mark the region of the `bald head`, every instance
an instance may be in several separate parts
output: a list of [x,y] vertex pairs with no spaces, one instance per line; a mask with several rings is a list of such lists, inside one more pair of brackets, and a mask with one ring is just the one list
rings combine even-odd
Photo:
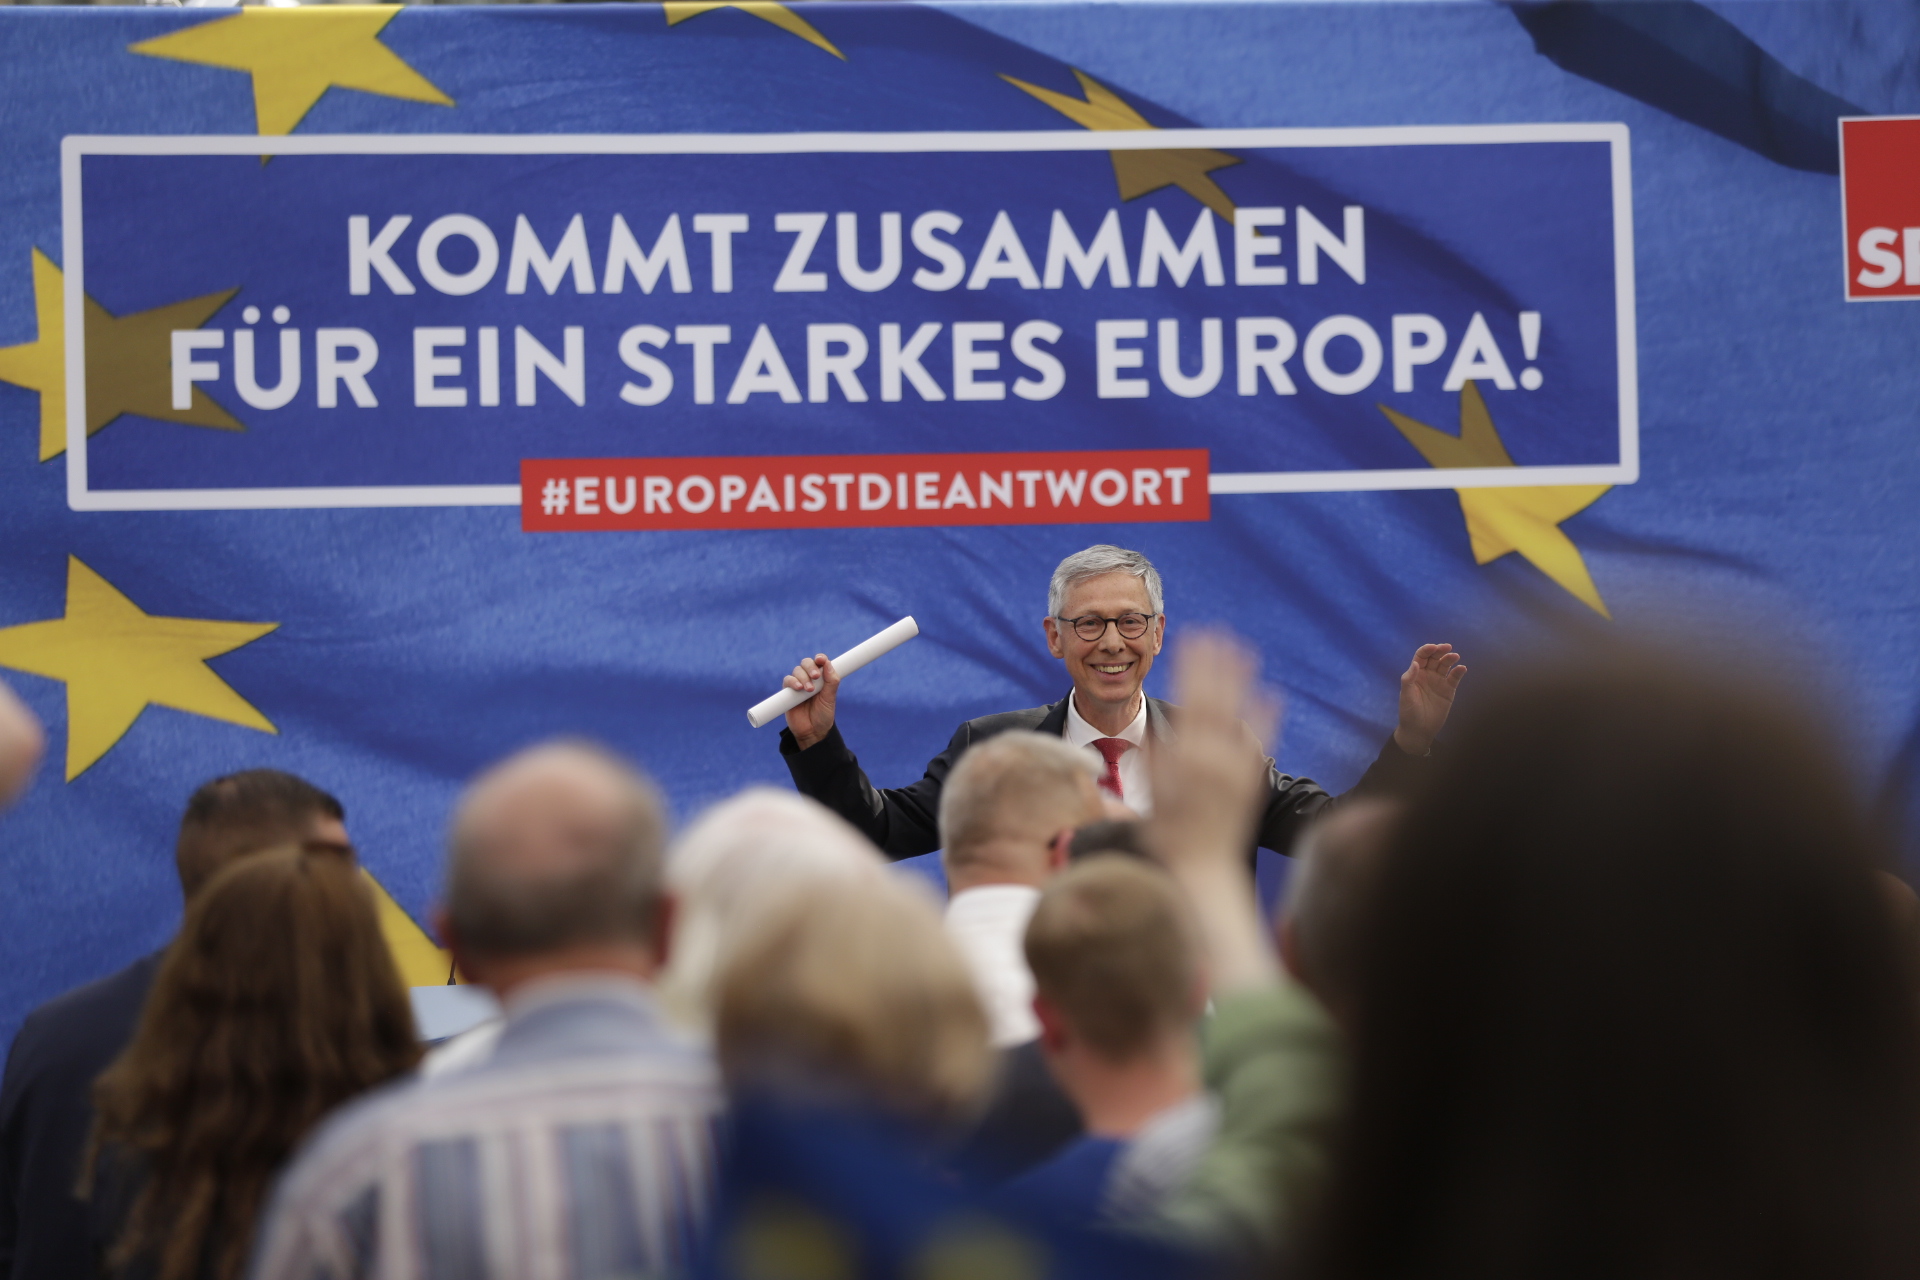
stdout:
[[448,921],[464,953],[489,959],[522,958],[596,944],[651,944],[659,913],[666,827],[661,800],[650,782],[610,753],[586,744],[557,743],[524,750],[481,776],[467,791],[456,811],[452,833],[446,906]]
[[1060,739],[1026,731],[1010,731],[993,737],[966,752],[945,781],[941,797],[939,820],[949,877],[1002,878],[1037,884],[1046,878],[1053,858],[1051,846],[1061,834],[1104,816],[1096,783],[1098,769],[1091,756]]

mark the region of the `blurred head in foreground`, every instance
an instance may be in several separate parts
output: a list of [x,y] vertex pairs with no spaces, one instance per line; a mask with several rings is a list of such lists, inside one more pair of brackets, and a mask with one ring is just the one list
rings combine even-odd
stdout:
[[351,857],[341,801],[298,776],[275,769],[251,769],[216,778],[200,786],[189,799],[180,825],[176,846],[176,865],[184,895],[189,899],[234,859],[277,844],[326,844],[339,846]]
[[1428,787],[1393,824],[1369,909],[1353,994],[1354,1075],[1350,1127],[1336,1161],[1320,1271],[1338,1277],[1477,1276],[1895,1277],[1920,1273],[1920,1001],[1876,868],[1881,854],[1828,735],[1785,703],[1780,675],[1746,681],[1641,655],[1570,662],[1485,690]]
[[220,871],[191,899],[181,931],[165,956],[132,1044],[95,1084],[97,1172],[93,1191],[110,1217],[117,1207],[124,1225],[113,1258],[115,1269],[144,1258],[159,1280],[230,1279],[239,1275],[272,1179],[306,1133],[338,1104],[413,1067],[419,1054],[409,1000],[381,932],[369,888],[351,860],[331,846],[285,846],[249,855]]
[[1393,802],[1365,798],[1347,801],[1313,823],[1296,842],[1285,898],[1277,924],[1280,955],[1289,973],[1343,1021],[1351,1015],[1353,985],[1362,956],[1361,947],[1366,908],[1397,810]]
[[481,776],[468,790],[455,812],[441,930],[465,975],[503,994],[531,979],[572,970],[613,971],[649,978],[665,958],[670,911],[662,883],[666,825],[663,804],[651,783],[615,755],[590,745],[564,742],[539,746],[516,754]]
[[988,1080],[991,1062],[986,1018],[962,960],[927,893],[895,874],[811,885],[792,894],[784,907],[761,916],[752,936],[739,938],[715,982],[715,1043],[722,1070],[733,1090],[813,1104],[872,1106],[935,1130],[968,1118]]
[[1054,737],[1028,731],[1010,731],[996,735],[965,753],[943,784],[939,814],[944,864],[953,894],[983,883],[1043,884],[1066,864],[1074,829],[1104,816],[1097,786],[1098,765],[1088,753]]
[[1154,857],[1146,823],[1140,819],[1103,818],[1082,825],[1074,831],[1069,844],[1069,858],[1073,861],[1108,854],[1115,854],[1153,861]]
[[1081,1112],[1088,1131],[1103,1137],[1129,1137],[1152,1116],[1199,1091],[1199,1062],[1195,1029],[1206,1000],[1195,932],[1177,887],[1161,868],[1128,855],[1094,855],[1068,869],[1046,889],[1027,926],[1024,949],[1037,986],[1034,1002],[1047,1064]]
[[27,787],[44,753],[45,732],[37,717],[8,686],[0,682],[0,810],[10,805]]
[[879,853],[852,826],[816,802],[788,791],[757,786],[710,808],[673,842],[665,876],[676,905],[674,944],[659,989],[669,1009],[686,1025],[703,1028],[710,1024],[714,981],[736,946],[755,935],[765,912],[784,908],[793,894],[815,884],[837,884],[889,874]]

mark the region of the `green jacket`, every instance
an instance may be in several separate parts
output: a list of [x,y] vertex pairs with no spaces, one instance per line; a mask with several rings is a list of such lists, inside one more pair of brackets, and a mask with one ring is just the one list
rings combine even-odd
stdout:
[[1205,1081],[1220,1103],[1220,1129],[1193,1175],[1163,1212],[1162,1227],[1190,1245],[1242,1255],[1270,1253],[1289,1239],[1325,1180],[1329,1141],[1341,1102],[1343,1051],[1337,1027],[1316,1000],[1294,981],[1287,980],[1223,996],[1203,1034]]

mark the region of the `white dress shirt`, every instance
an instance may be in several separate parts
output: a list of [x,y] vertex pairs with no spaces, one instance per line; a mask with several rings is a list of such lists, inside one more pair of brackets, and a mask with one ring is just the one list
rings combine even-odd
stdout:
[[1103,777],[1106,769],[1105,759],[1091,743],[1105,737],[1119,737],[1135,745],[1120,757],[1118,767],[1123,802],[1144,818],[1152,813],[1152,801],[1144,752],[1147,729],[1147,702],[1143,694],[1139,711],[1131,723],[1118,734],[1110,735],[1097,730],[1082,717],[1071,694],[1064,735],[1066,741],[1087,751],[1098,763]]
[[1040,1028],[1032,1009],[1034,982],[1024,957],[1024,932],[1040,897],[1040,889],[1018,884],[987,884],[967,889],[953,896],[946,910],[946,928],[963,955],[989,1018],[991,1039],[996,1049],[1018,1045],[1037,1038]]

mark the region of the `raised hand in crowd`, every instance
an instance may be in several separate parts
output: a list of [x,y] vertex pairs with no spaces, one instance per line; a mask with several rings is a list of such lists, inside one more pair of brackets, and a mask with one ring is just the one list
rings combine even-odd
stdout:
[[1248,1262],[1291,1246],[1319,1194],[1328,1166],[1329,1136],[1340,1106],[1342,1064],[1338,1033],[1324,1010],[1298,985],[1283,981],[1244,854],[1263,799],[1264,760],[1260,742],[1271,736],[1280,714],[1277,701],[1259,689],[1255,654],[1228,634],[1199,632],[1182,635],[1175,652],[1175,687],[1182,707],[1177,736],[1157,744],[1150,758],[1156,804],[1151,824],[1157,851],[1187,895],[1201,937],[1216,1011],[1204,1034],[1203,1069],[1207,1089],[1220,1101],[1217,1134],[1183,1187],[1156,1217],[1172,1236],[1233,1260]]
[[1157,743],[1149,758],[1155,809],[1150,825],[1156,849],[1189,896],[1205,939],[1211,983],[1216,993],[1269,982],[1278,972],[1257,903],[1246,854],[1266,798],[1266,766],[1260,743],[1270,739],[1279,723],[1280,703],[1257,686],[1258,658],[1243,644],[1225,632],[1188,631],[1175,643],[1174,685],[1180,710],[1176,737]]

